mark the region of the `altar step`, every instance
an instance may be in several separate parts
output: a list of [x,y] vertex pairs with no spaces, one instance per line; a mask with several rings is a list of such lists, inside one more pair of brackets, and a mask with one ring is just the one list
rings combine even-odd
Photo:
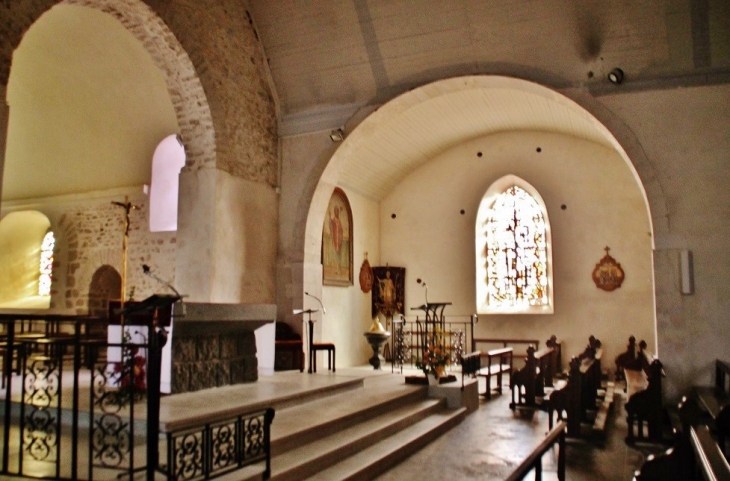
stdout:
[[[324,479],[328,480],[371,479],[403,460],[463,420],[466,414],[466,408],[448,409],[444,399],[429,399],[427,386],[406,385],[402,376],[387,376],[366,377],[362,388],[327,396],[297,405],[277,409],[271,430],[272,459],[271,464],[271,480]],[[261,473],[244,476],[242,470],[220,478],[224,480],[261,480]]]

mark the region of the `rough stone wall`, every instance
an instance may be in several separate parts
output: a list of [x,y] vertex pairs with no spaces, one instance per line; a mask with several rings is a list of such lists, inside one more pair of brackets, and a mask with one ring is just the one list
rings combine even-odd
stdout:
[[251,330],[237,334],[214,335],[204,336],[174,336],[172,350],[174,357],[172,364],[172,383],[171,392],[174,394],[254,381],[258,378],[255,336]]
[[275,104],[268,81],[268,67],[261,48],[257,32],[244,2],[237,0],[149,1],[175,35],[193,62],[207,96],[213,118],[216,135],[217,159],[216,167],[238,177],[272,186],[277,184],[277,128]]
[[[124,202],[126,194],[133,204],[143,206],[140,210],[131,210],[127,270],[127,294],[134,287],[134,298],[139,300],[157,292],[170,293],[167,288],[142,272],[142,264],[148,264],[156,276],[174,284],[177,236],[175,232],[150,233],[148,227],[147,197],[140,193],[115,192],[100,196],[76,196],[72,199],[55,199],[37,200],[27,206],[15,206],[3,210],[2,215],[12,210],[24,210],[28,208],[42,212],[48,217],[56,237],[51,298],[51,308],[61,312],[86,314],[89,309],[89,291],[94,275],[101,267],[109,266],[122,274],[122,247],[124,227],[124,209],[111,204],[112,201]],[[119,298],[121,292],[114,297]]]

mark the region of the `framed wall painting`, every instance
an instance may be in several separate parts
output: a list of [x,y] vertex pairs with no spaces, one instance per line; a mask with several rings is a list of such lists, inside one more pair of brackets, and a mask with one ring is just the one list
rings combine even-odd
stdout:
[[405,268],[386,265],[372,268],[373,273],[372,298],[372,316],[375,317],[380,311],[388,320],[399,314],[404,314],[405,296]]
[[323,225],[322,242],[323,285],[338,286],[348,286],[353,285],[353,230],[352,213],[350,204],[344,191],[339,188],[335,188],[328,205]]

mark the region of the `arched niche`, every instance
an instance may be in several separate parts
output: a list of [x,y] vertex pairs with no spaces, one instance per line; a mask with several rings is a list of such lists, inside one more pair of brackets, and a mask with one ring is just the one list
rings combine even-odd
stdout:
[[103,265],[96,270],[93,275],[89,286],[88,297],[88,305],[89,315],[96,316],[105,316],[108,311],[108,305],[110,300],[120,299],[121,293],[121,276],[115,268],[109,265]]
[[8,214],[0,220],[0,307],[7,308],[42,308],[46,309],[50,307],[51,296],[38,296],[38,289],[41,247],[44,237],[49,230],[51,225],[49,220],[43,213],[32,210],[12,212]]

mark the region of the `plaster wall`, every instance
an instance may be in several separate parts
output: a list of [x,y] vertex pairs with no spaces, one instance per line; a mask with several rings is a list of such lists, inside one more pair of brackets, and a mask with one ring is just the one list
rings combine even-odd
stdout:
[[[553,333],[563,342],[564,362],[585,348],[589,336],[593,335],[602,341],[607,368],[618,353],[624,350],[628,336],[633,335],[655,347],[653,300],[651,231],[647,209],[639,186],[623,159],[612,150],[594,143],[566,136],[537,132],[512,132],[483,137],[454,148],[410,174],[383,201],[381,207],[381,259],[387,259],[391,264],[406,267],[406,306],[422,305],[424,292],[415,280],[421,277],[428,285],[429,302],[453,302],[444,312],[448,319],[465,322],[476,309],[475,274],[475,223],[480,201],[491,184],[507,174],[515,174],[535,187],[545,202],[552,235],[554,315],[480,315],[475,334],[479,337],[537,339],[544,343]],[[598,289],[591,278],[591,271],[604,255],[606,245],[611,248],[610,254],[621,264],[626,274],[624,284],[612,293]]]
[[[714,359],[723,357],[730,349],[730,325],[726,317],[730,307],[730,225],[727,221],[730,214],[730,138],[728,132],[730,121],[730,85],[711,86],[637,93],[604,97],[600,100],[632,130],[652,164],[667,199],[666,221],[669,232],[657,237],[655,259],[659,352],[667,374],[666,392],[671,396],[686,394],[686,387],[695,384],[709,384],[714,381]],[[680,295],[679,251],[688,248],[693,254],[694,294]]]
[[275,270],[277,246],[277,198],[275,190],[268,186],[236,177],[220,170],[204,169],[195,171],[185,171],[181,174],[180,195],[180,210],[185,210],[189,214],[179,219],[179,230],[187,234],[180,239],[176,268],[188,274],[179,278],[179,291],[190,296],[189,300],[198,302],[271,303],[275,297]]
[[272,303],[275,298],[274,266],[276,261],[278,212],[277,197],[275,190],[267,185],[239,178],[222,171],[216,171],[217,183],[215,201],[216,226],[213,235],[215,241],[213,261],[213,276],[210,302],[265,303]]
[[[379,265],[379,204],[348,189],[344,189],[351,206],[353,217],[353,269],[354,285],[345,287],[331,286],[322,286],[322,301],[327,310],[327,314],[322,319],[320,328],[321,332],[321,340],[334,342],[337,349],[337,365],[345,367],[366,364],[373,352],[363,333],[368,330],[372,322],[371,309],[371,299],[372,291],[365,293],[361,290],[359,282],[359,272],[367,252],[368,261],[372,267]],[[322,361],[317,364],[323,366]]]
[[162,75],[143,45],[112,16],[94,9],[63,4],[46,13],[29,29],[16,51],[8,86],[7,99],[10,109],[3,192],[5,200],[36,198],[133,186],[150,182],[150,168],[152,155],[158,143],[165,137],[179,131],[174,109]]

